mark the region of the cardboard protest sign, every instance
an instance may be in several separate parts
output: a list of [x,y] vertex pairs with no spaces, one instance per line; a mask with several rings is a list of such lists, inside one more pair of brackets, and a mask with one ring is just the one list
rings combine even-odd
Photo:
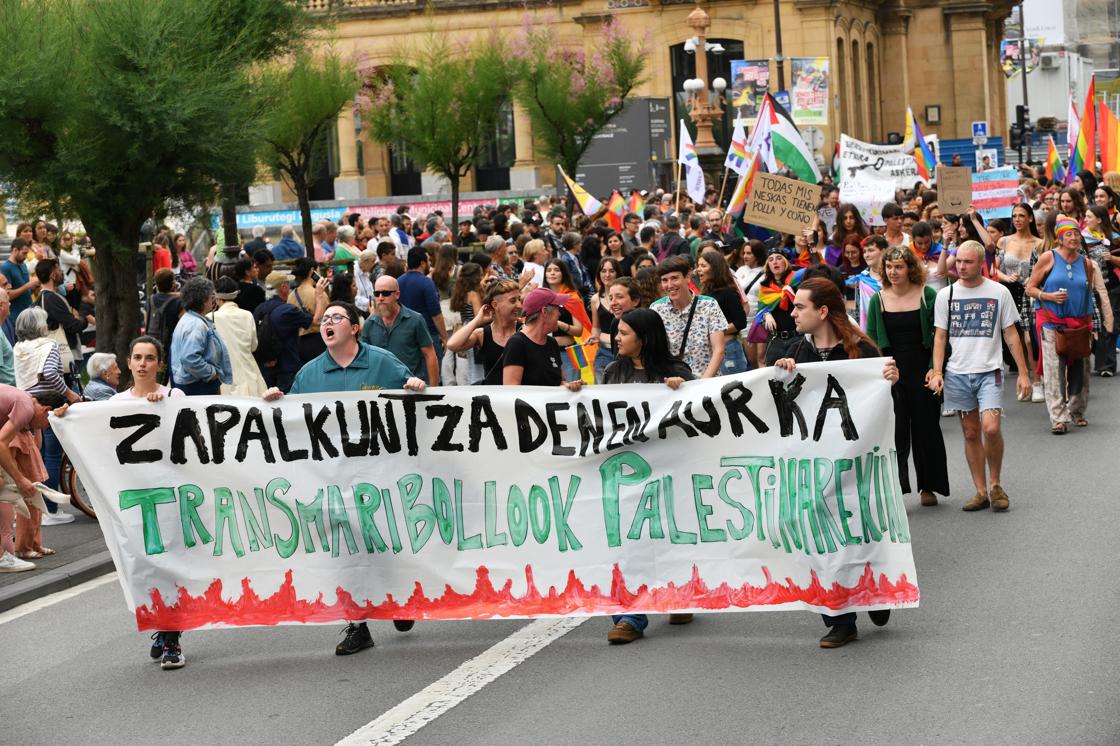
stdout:
[[892,181],[896,189],[912,189],[917,182],[921,181],[912,152],[907,152],[901,144],[896,146],[870,144],[842,134],[840,148],[841,174],[841,183],[852,181]]
[[972,175],[972,203],[977,212],[987,221],[996,218],[1007,218],[1011,216],[1014,205],[1022,201],[1022,196],[1019,190],[1018,173],[1014,167],[1003,167]]
[[865,223],[869,225],[885,225],[881,213],[883,205],[894,200],[895,194],[895,182],[888,180],[844,180],[840,186],[840,197],[842,202],[854,204],[858,209]]
[[961,214],[966,212],[972,201],[972,171],[967,167],[958,167],[938,165],[936,173],[938,203],[943,214]]
[[80,403],[51,423],[89,488],[129,606],[140,629],[153,630],[373,619],[452,619],[684,611],[807,609],[823,612],[917,606],[919,597],[895,450],[892,399],[879,359],[799,365],[795,375],[766,370],[686,383],[676,392],[663,385],[594,386],[577,393],[536,387],[434,388],[420,394],[380,390],[286,397],[274,403],[228,396]]
[[787,233],[797,233],[813,224],[821,188],[811,183],[759,171],[754,175],[752,187],[747,199],[742,219],[746,224],[756,225]]

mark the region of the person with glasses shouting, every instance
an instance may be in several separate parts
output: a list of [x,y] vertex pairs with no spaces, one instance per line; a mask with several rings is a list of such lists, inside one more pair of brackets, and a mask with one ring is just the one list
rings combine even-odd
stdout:
[[[346,302],[331,302],[320,319],[320,334],[327,350],[303,366],[297,374],[289,392],[294,395],[298,394],[395,389],[422,392],[426,386],[423,380],[412,375],[408,368],[389,351],[364,343],[359,337],[362,330],[361,316],[356,306]],[[350,622],[344,630],[344,638],[335,648],[336,655],[350,655],[375,645],[365,622]],[[284,392],[274,386],[263,394],[264,401],[274,401],[284,396]],[[414,620],[393,619],[395,628],[402,632],[411,630]]]

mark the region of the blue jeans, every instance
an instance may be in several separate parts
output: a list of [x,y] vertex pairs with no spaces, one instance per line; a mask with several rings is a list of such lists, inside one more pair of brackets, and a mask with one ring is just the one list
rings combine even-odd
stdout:
[[[51,428],[47,427],[43,432],[43,441],[42,456],[48,475],[45,484],[56,491],[59,487],[61,463],[63,452],[61,444]],[[55,513],[59,510],[57,504],[44,497],[44,501],[49,513]]]
[[595,379],[595,383],[602,383],[607,366],[617,358],[608,345],[608,348],[600,344],[597,349],[594,365]]
[[635,630],[641,632],[648,626],[648,616],[643,614],[628,614],[624,615],[612,615],[612,621],[616,624],[623,622],[631,623]]
[[750,367],[748,363],[743,345],[738,336],[726,340],[725,345],[724,358],[721,364],[720,374],[725,375],[746,372]]

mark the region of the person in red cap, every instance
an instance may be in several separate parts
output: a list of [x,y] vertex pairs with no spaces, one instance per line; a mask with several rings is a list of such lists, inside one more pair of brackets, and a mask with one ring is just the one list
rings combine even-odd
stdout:
[[567,300],[566,296],[544,288],[538,288],[530,292],[522,302],[524,322],[522,329],[513,335],[506,344],[503,366],[503,385],[564,386],[572,391],[579,391],[583,383],[579,379],[567,382],[563,380],[560,348],[551,335],[556,331],[560,316],[560,309]]

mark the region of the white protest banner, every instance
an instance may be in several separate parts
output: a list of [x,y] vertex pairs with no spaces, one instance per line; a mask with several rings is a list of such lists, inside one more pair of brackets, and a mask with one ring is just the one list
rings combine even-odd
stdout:
[[912,152],[906,152],[903,146],[878,145],[862,142],[842,133],[840,146],[841,184],[850,181],[890,180],[897,189],[912,189],[920,179]]
[[883,205],[894,200],[895,196],[895,182],[888,180],[865,179],[861,180],[846,179],[840,183],[840,198],[842,202],[854,204],[858,209],[865,223],[869,225],[885,225],[881,213]]
[[820,612],[917,606],[919,597],[906,514],[898,481],[892,401],[880,359],[810,364],[772,380],[773,369],[686,383],[676,392],[663,385],[594,386],[577,393],[535,387],[448,387],[414,393],[371,391],[294,396],[271,403],[243,398],[213,397],[80,404],[50,422],[89,488],[130,608],[141,630],[333,622],[366,619],[451,619],[683,611],[806,609]]

